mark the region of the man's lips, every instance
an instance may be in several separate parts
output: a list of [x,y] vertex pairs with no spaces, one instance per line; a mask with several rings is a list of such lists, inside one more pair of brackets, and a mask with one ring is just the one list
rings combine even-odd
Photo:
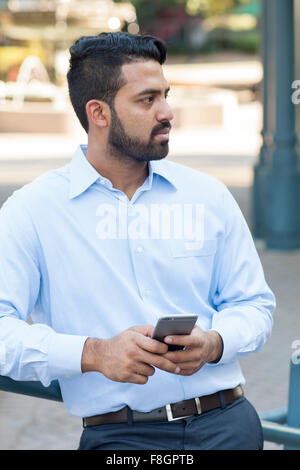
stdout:
[[169,137],[170,128],[163,128],[156,132],[154,136],[158,138],[160,140],[167,140]]

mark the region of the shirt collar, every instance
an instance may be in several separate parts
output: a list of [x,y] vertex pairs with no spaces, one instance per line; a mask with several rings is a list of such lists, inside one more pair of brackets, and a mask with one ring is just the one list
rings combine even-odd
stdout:
[[71,161],[70,166],[70,188],[69,197],[73,198],[83,193],[87,189],[101,176],[94,167],[90,164],[85,155],[87,149],[87,145],[80,145],[77,149]]
[[[73,198],[81,194],[99,179],[101,175],[89,162],[86,157],[87,145],[80,145],[77,149],[70,163],[70,186],[69,197]],[[167,180],[171,185],[177,189],[175,177],[170,169],[166,167],[163,161],[149,161],[149,183],[152,187],[153,174],[155,173]]]
[[177,190],[178,188],[178,176],[171,165],[170,166],[168,161],[162,160],[153,160],[149,162],[149,175],[152,171],[152,174],[155,173],[163,178],[169,183],[173,186],[173,188]]

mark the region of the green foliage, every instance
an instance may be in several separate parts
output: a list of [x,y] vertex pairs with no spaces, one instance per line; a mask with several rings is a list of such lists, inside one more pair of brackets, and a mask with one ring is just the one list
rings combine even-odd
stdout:
[[238,50],[242,52],[251,54],[258,53],[259,49],[260,40],[259,35],[257,32],[253,31],[253,32],[244,33],[238,37],[234,38],[228,40],[227,47],[230,49]]
[[206,17],[223,14],[241,2],[237,0],[186,0],[186,7],[187,11],[191,14],[195,14],[200,13]]
[[[141,33],[152,33],[155,28],[161,21],[161,15],[167,10],[172,10],[179,6],[183,7],[186,13],[187,18],[199,14],[204,18],[215,17],[225,15],[237,7],[249,4],[252,0],[130,0],[136,9],[137,19]],[[206,53],[229,49],[233,49],[251,53],[257,52],[259,44],[259,40],[258,35],[255,31],[252,33],[233,34],[228,30],[221,31],[217,30],[210,35],[206,42],[200,46],[195,46],[187,45],[180,35],[171,40],[167,40],[169,53],[179,54],[182,53]],[[114,0],[118,2],[123,0]]]
[[168,56],[173,55],[187,55],[191,57],[199,54],[203,55],[225,51],[237,51],[246,54],[256,54],[259,52],[260,42],[260,36],[258,32],[246,32],[230,35],[222,34],[221,30],[219,35],[214,35],[207,40],[203,45],[187,45],[181,41],[175,41],[168,43]]
[[252,0],[132,0],[132,4],[135,6],[139,23],[142,26],[154,21],[159,14],[166,8],[169,8],[173,6],[183,5],[187,13],[191,15],[200,14],[205,17],[225,14],[230,10],[235,7],[249,3]]

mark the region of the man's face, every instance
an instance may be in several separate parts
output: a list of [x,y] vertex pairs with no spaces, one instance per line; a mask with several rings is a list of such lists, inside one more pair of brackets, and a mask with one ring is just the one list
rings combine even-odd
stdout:
[[168,153],[169,132],[171,127],[170,121],[174,118],[166,99],[169,88],[163,74],[161,65],[155,61],[149,61],[126,64],[122,67],[122,73],[126,83],[116,94],[114,104],[111,108],[111,123],[108,141],[111,151],[119,156],[127,156],[139,161],[159,160],[166,157]]

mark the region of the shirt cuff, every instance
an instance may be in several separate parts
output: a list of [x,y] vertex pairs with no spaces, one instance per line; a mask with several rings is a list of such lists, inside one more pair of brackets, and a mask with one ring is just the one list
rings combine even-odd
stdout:
[[220,334],[223,344],[223,351],[221,356],[218,362],[210,362],[206,364],[213,367],[218,365],[236,361],[238,358],[238,352],[240,348],[242,343],[242,339],[237,328],[234,326],[234,322],[229,319],[223,320],[219,316],[215,316],[213,320],[212,326],[210,330],[215,331]]
[[56,333],[53,338],[50,344],[48,360],[49,372],[52,380],[68,376],[82,374],[81,365],[82,352],[86,340],[89,336],[85,336],[61,334]]
[[211,329],[217,332],[221,336],[223,343],[223,351],[221,356],[218,362],[211,362],[207,364],[214,366],[227,363],[237,361],[237,355],[240,345],[240,338],[238,332],[230,325],[219,325]]

